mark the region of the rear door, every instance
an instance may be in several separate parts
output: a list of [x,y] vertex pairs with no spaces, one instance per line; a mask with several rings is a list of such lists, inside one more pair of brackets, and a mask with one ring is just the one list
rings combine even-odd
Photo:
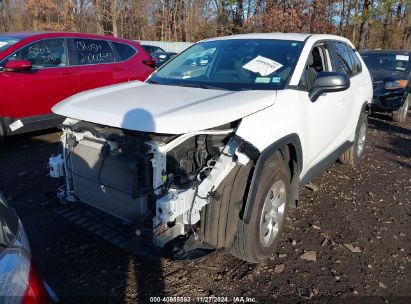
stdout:
[[79,81],[79,91],[83,91],[109,85],[116,83],[114,79],[114,73],[116,68],[115,55],[111,46],[107,40],[92,39],[86,38],[71,38],[70,41],[71,42],[70,49],[74,64],[73,71],[77,73]]
[[350,87],[346,92],[346,98],[344,98],[344,104],[341,113],[345,118],[346,122],[345,126],[341,131],[345,139],[353,139],[351,137],[355,132],[356,127],[360,109],[366,100],[364,96],[369,96],[366,92],[367,79],[365,73],[362,73],[362,67],[360,62],[353,50],[348,44],[340,41],[335,41],[332,55],[336,69],[336,70],[347,74],[350,78]]
[[116,42],[112,41],[111,43],[116,53],[116,58],[118,62],[117,63],[113,70],[113,76],[114,82],[118,83],[130,81],[139,79],[140,70],[138,71],[139,67],[133,62],[132,58],[137,55],[138,51],[137,49],[129,45],[124,43]]
[[[0,83],[3,88],[0,97],[0,103],[4,104],[5,112],[4,116],[9,116],[13,118],[20,118],[43,115],[51,113],[51,107],[60,101],[74,94],[78,89],[78,84],[77,77],[70,68],[67,53],[67,46],[65,38],[49,38],[33,42],[23,47],[8,57],[0,63]],[[7,61],[18,59],[31,61],[33,67],[31,71],[11,72],[1,71]]]

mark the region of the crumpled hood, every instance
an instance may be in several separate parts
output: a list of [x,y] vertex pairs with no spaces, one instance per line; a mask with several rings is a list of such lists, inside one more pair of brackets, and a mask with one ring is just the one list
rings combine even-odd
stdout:
[[273,105],[276,97],[275,91],[241,91],[237,92],[150,84],[136,81],[92,90],[80,93],[66,99],[53,107],[52,111],[57,114],[72,118],[109,126],[139,131],[172,134],[180,134],[212,128],[234,121]]

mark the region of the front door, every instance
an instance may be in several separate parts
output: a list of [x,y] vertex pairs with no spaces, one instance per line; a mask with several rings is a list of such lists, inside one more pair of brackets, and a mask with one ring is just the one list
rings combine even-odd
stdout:
[[63,38],[47,39],[37,41],[25,46],[4,60],[0,65],[4,67],[5,63],[10,60],[29,60],[32,64],[32,70],[28,71],[12,72],[0,71],[0,102],[4,111],[4,116],[8,116],[14,119],[50,114],[53,106],[60,101],[76,93],[78,89],[78,82],[77,77],[72,71],[69,65],[67,53],[66,40]]
[[303,122],[306,141],[305,154],[305,158],[306,168],[311,168],[318,164],[340,147],[344,141],[342,131],[344,128],[346,117],[346,97],[347,91],[327,93],[323,93],[317,100],[311,101],[309,97],[309,92],[317,74],[323,71],[335,71],[331,60],[329,43],[321,43],[314,46],[307,61],[307,65],[300,82],[300,87],[304,88],[300,92],[301,104],[306,114],[306,119],[304,123]]

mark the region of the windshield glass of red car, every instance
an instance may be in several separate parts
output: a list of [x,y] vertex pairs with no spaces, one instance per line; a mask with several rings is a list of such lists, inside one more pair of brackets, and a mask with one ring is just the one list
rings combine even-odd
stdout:
[[268,39],[234,39],[230,40],[220,40],[201,42],[191,47],[177,56],[162,67],[150,78],[148,82],[161,84],[237,91],[242,90],[273,90],[284,89],[288,79],[292,72],[301,52],[304,42]]
[[22,40],[20,39],[22,38],[12,37],[4,36],[0,36],[0,52],[4,51],[16,43]]

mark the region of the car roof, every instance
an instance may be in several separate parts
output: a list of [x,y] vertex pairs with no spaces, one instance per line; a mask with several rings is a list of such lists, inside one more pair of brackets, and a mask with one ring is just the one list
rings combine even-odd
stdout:
[[305,41],[309,38],[312,38],[316,40],[328,39],[333,40],[339,40],[346,41],[348,40],[340,36],[324,34],[320,34],[298,33],[290,33],[274,32],[272,33],[256,33],[242,34],[226,36],[207,39],[201,40],[204,41],[225,40],[236,39],[265,39],[286,40],[301,41],[301,42]]
[[65,37],[77,37],[97,39],[103,39],[115,41],[124,41],[122,42],[128,41],[128,42],[132,41],[133,43],[140,44],[139,42],[133,40],[123,39],[108,35],[100,35],[84,33],[67,32],[61,31],[60,32],[54,31],[42,31],[38,32],[14,32],[2,33],[1,36],[12,37],[24,39],[31,38],[38,38]]
[[362,53],[360,54],[394,54],[403,55],[401,54],[407,55],[411,54],[411,51],[403,50],[365,50],[360,52]]

